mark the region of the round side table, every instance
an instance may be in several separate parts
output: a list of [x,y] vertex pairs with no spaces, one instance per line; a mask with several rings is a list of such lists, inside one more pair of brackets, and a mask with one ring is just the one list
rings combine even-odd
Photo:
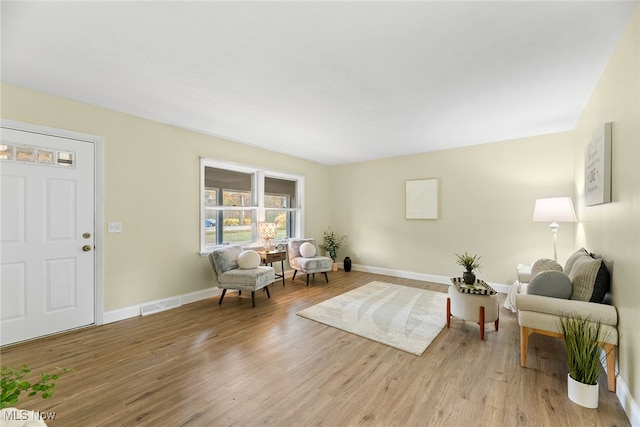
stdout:
[[472,321],[478,323],[480,328],[480,338],[484,340],[485,323],[494,322],[496,331],[499,329],[499,299],[497,294],[491,295],[478,295],[459,292],[455,285],[451,285],[448,290],[447,307],[447,327],[450,327],[451,316],[460,318],[466,321]]

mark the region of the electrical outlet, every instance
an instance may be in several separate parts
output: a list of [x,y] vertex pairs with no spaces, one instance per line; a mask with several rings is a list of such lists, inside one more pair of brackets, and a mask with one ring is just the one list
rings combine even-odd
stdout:
[[107,232],[110,233],[121,233],[122,229],[122,223],[120,222],[108,222]]

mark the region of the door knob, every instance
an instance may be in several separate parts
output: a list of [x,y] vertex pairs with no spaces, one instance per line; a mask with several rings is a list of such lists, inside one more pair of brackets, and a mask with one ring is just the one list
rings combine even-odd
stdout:
[[90,245],[84,245],[82,248],[82,249],[84,252],[88,252],[92,249]]

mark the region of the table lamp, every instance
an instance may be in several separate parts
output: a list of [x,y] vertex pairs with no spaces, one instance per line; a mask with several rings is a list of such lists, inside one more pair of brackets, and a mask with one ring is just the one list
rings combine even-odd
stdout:
[[557,233],[559,226],[558,222],[577,222],[576,217],[572,202],[570,197],[553,197],[549,198],[537,199],[535,203],[533,218],[533,222],[550,222],[550,227],[553,235],[554,243],[554,260],[557,261]]
[[265,252],[270,252],[270,241],[276,237],[276,223],[259,223],[259,236],[264,240],[265,244]]

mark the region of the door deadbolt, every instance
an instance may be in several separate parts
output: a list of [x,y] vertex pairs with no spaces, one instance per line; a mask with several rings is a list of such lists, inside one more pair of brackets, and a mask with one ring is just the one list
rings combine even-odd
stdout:
[[82,249],[84,252],[88,252],[92,249],[90,245],[84,245],[82,248]]
[[82,237],[85,239],[89,239],[91,236],[91,234],[87,232],[83,233]]

